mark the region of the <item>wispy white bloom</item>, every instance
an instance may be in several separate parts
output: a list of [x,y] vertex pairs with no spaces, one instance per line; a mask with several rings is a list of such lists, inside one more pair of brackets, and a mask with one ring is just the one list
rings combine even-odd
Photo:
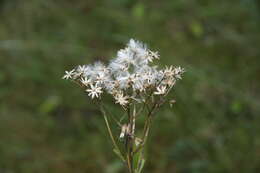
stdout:
[[131,38],[128,44],[128,47],[133,50],[140,53],[141,52],[145,51],[146,49],[146,45],[143,43],[139,41],[132,39]]
[[181,79],[181,76],[184,71],[180,66],[176,68],[172,66],[167,67],[161,70],[158,70],[157,66],[151,66],[150,63],[154,60],[159,58],[159,53],[149,50],[146,45],[139,41],[132,39],[131,38],[126,47],[118,51],[116,56],[107,66],[100,62],[97,62],[92,65],[83,65],[79,66],[71,71],[66,71],[62,79],[71,79],[75,81],[80,83],[88,89],[85,90],[89,93],[88,95],[92,98],[98,97],[105,91],[109,94],[113,95],[118,103],[123,106],[132,102],[141,102],[137,100],[142,100],[145,93],[151,89],[155,89],[150,92],[156,95],[162,95],[166,93],[167,88],[171,88],[175,84],[178,79]]
[[104,82],[106,77],[104,72],[99,72],[101,73],[98,73],[96,78],[96,82],[100,84]]
[[98,98],[101,93],[102,95],[102,88],[97,86],[96,84],[95,86],[91,84],[90,87],[90,89],[85,90],[90,93],[88,95],[89,97],[90,95],[92,99],[96,97]]
[[105,72],[106,71],[106,67],[102,62],[98,61],[94,63],[93,67],[93,71],[100,72]]
[[158,86],[157,89],[158,90],[153,93],[156,95],[161,95],[165,94],[167,90],[166,91],[166,86]]
[[72,79],[74,74],[75,74],[75,70],[74,69],[70,71],[65,71],[65,76],[64,74],[63,79]]

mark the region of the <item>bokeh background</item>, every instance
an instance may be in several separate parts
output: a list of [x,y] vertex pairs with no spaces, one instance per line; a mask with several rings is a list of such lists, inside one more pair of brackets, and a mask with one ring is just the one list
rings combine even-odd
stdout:
[[[160,51],[161,56],[160,65],[180,65],[186,69],[183,80],[179,81],[171,96],[178,102],[171,108],[167,105],[163,107],[156,118],[146,153],[148,159],[144,172],[155,173],[180,173],[230,172],[255,173],[260,172],[260,10],[260,2],[255,0],[95,0],[0,0],[0,7],[0,173],[119,173],[124,172],[121,164],[112,151],[112,146],[106,131],[102,117],[97,107],[89,100],[84,92],[74,84],[60,79],[64,72],[79,64],[87,64],[99,60],[107,62],[116,55],[116,51],[123,47],[130,38],[135,38],[148,44],[151,49]],[[108,103],[115,112],[119,108]]]

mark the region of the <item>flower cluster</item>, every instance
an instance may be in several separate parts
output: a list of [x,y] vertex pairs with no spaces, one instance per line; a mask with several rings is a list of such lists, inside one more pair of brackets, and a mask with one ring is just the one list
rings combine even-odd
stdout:
[[170,66],[159,70],[157,66],[152,66],[151,64],[155,59],[159,59],[159,53],[149,50],[146,45],[138,41],[131,39],[125,48],[118,51],[116,56],[107,66],[100,62],[97,62],[91,65],[87,65],[79,66],[70,71],[65,71],[64,79],[69,79],[74,81],[85,87],[86,91],[92,99],[101,97],[101,94],[105,92],[112,95],[115,100],[115,103],[125,106],[133,102],[144,102],[147,95],[166,95],[178,79],[181,79],[181,76],[184,71],[182,68]]

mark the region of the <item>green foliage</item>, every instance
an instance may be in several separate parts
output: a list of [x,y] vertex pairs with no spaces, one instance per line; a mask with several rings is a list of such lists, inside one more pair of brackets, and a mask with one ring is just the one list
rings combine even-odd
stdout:
[[[77,65],[100,60],[107,62],[131,37],[147,42],[151,48],[157,48],[161,55],[161,65],[173,64],[180,65],[186,69],[183,80],[178,83],[171,96],[177,101],[172,108],[165,106],[157,115],[146,155],[145,171],[153,173],[162,172],[260,172],[259,148],[260,144],[260,92],[259,63],[260,51],[259,46],[260,40],[259,23],[260,7],[258,1],[250,0],[180,0],[170,1],[143,0],[139,1],[125,0],[96,1],[74,0],[33,0],[19,1],[2,0],[0,4],[0,62],[1,66],[0,75],[0,172],[30,173],[83,172],[95,173],[104,172],[123,172],[123,166],[118,161],[113,152],[101,113],[98,109],[77,86],[61,80],[64,71]],[[112,113],[120,114],[115,105],[106,105]],[[121,132],[114,126],[112,130]]]

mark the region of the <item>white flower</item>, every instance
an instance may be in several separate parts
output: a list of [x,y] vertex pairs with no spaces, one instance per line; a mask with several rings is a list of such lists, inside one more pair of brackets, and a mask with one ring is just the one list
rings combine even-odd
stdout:
[[87,71],[87,69],[85,65],[81,65],[83,66],[79,65],[77,69],[77,72],[83,74]]
[[141,92],[145,91],[144,81],[143,81],[141,77],[139,78],[137,78],[137,79],[132,85],[133,90],[136,91],[137,90]]
[[102,62],[98,61],[94,63],[93,68],[92,70],[98,72],[105,72],[106,71],[106,67]]
[[121,89],[127,89],[129,86],[129,80],[130,74],[127,72],[123,72],[119,74],[120,75],[115,77],[116,81],[118,81],[119,87]]
[[136,74],[129,75],[128,79],[128,83],[131,84],[135,83],[138,79],[138,75],[135,73]]
[[174,69],[175,76],[177,79],[181,79],[181,74],[185,72],[183,68],[179,67],[178,67]]
[[175,68],[174,70],[173,66],[168,67],[166,66],[165,70],[163,72],[165,76],[174,76],[175,74]]
[[153,93],[156,95],[161,95],[165,94],[167,90],[166,91],[166,86],[158,86],[157,89],[158,90]]
[[80,76],[84,76],[88,69],[88,67],[87,69],[85,65],[80,66],[82,65],[79,65],[76,70],[73,77],[75,79],[79,78]]
[[155,59],[151,56],[147,55],[146,57],[148,62],[153,62],[153,59]]
[[158,52],[156,52],[158,51],[154,52],[150,50],[149,52],[150,56],[151,56],[156,59],[159,59],[160,56]]
[[65,76],[64,74],[63,79],[67,79],[65,80],[73,78],[74,73],[75,75],[75,70],[74,69],[70,71],[65,71]]
[[117,62],[122,63],[130,64],[134,64],[135,63],[134,58],[134,52],[133,52],[128,48],[124,48],[126,49],[122,49],[117,52]]
[[127,71],[128,70],[128,66],[125,64],[119,63],[115,60],[112,60],[109,65],[108,67],[111,72],[115,74],[116,73],[118,73],[122,71]]
[[145,51],[146,49],[146,45],[139,41],[132,39],[131,38],[128,44],[128,47],[134,51],[139,52]]
[[146,57],[148,62],[153,62],[154,59],[159,59],[159,55],[158,52],[154,52],[150,50],[148,51],[150,52],[146,52],[145,58]]
[[94,97],[97,97],[97,99],[102,92],[102,88],[97,86],[96,84],[95,86],[91,84],[90,87],[91,88],[86,90],[86,91],[89,92],[88,96],[91,96],[92,100]]
[[122,92],[118,93],[117,93],[114,98],[115,98],[116,102],[117,103],[118,103],[123,106],[126,106],[124,105],[128,104],[128,96],[124,96]]
[[112,80],[106,80],[104,83],[104,88],[109,94],[113,94],[113,93],[115,89],[115,82]]
[[172,77],[168,77],[162,81],[162,83],[169,86],[173,86],[175,84],[176,80],[176,79]]
[[149,50],[148,50],[146,45],[141,42],[137,41],[133,39],[130,39],[129,43],[126,45],[129,46],[125,49],[131,52],[133,56],[132,57],[134,61],[133,65],[140,67],[140,66],[148,64],[149,60],[146,58],[149,57]]
[[83,85],[87,86],[91,84],[92,83],[91,80],[86,77],[83,78],[82,76],[81,80],[80,80]]

